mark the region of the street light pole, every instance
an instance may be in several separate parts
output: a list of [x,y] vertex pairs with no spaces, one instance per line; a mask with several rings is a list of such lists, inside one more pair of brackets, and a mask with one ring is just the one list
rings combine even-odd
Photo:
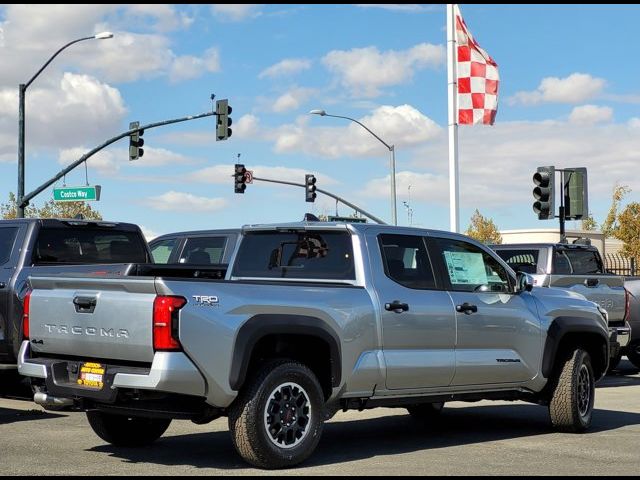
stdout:
[[396,193],[396,173],[395,150],[395,145],[389,145],[365,125],[359,121],[350,117],[327,114],[325,110],[313,110],[308,113],[323,116],[345,119],[349,120],[358,124],[370,133],[390,151],[390,167],[391,173],[390,177],[391,191],[392,224],[397,226],[397,216]]
[[113,37],[112,32],[103,32],[93,36],[80,38],[65,45],[52,55],[49,59],[31,78],[26,84],[19,84],[19,103],[18,158],[18,178],[17,197],[16,201],[17,205],[17,218],[24,218],[25,207],[23,203],[25,179],[25,100],[26,90],[31,84],[50,63],[64,50],[73,44],[92,39],[108,39]]

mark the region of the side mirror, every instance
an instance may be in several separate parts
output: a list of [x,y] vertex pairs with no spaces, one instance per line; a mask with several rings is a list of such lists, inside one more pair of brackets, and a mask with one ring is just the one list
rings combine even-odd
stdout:
[[532,276],[526,273],[522,272],[517,272],[518,292],[523,292],[527,291],[528,292],[532,291],[534,285],[534,281]]

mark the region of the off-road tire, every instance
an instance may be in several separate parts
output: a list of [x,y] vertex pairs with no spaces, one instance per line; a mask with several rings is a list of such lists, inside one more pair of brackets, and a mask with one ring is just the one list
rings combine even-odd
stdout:
[[[229,410],[229,427],[234,447],[243,459],[254,466],[265,469],[278,469],[292,467],[306,460],[313,452],[317,446],[322,433],[325,415],[323,390],[313,372],[303,364],[295,361],[282,359],[266,362],[246,384]],[[301,436],[293,440],[298,443],[278,445],[277,431],[285,431],[285,421],[281,411],[275,413],[283,425],[279,423],[272,425],[273,431],[269,426],[269,419],[274,422],[275,416],[269,414],[277,403],[278,393],[286,390],[291,385],[298,385],[298,402],[308,407],[308,414],[302,422],[303,412],[296,416],[289,416],[288,420],[294,420],[293,426]],[[281,399],[288,396],[280,394]]]
[[627,357],[629,360],[635,367],[640,369],[640,345],[638,342],[627,347]]
[[442,411],[444,407],[444,402],[439,402],[437,403],[430,403],[415,405],[407,407],[408,412],[414,420],[424,423],[432,423],[436,421],[440,418]]
[[109,414],[98,411],[87,411],[87,418],[93,430],[100,438],[106,442],[116,446],[131,447],[139,447],[146,446],[154,442],[162,436],[166,431],[171,423],[171,419],[155,419],[139,417],[130,417],[126,416]]
[[595,380],[590,357],[587,351],[578,348],[568,356],[564,357],[562,366],[554,388],[549,408],[551,420],[555,429],[564,432],[578,433],[586,431],[591,424],[595,397]]

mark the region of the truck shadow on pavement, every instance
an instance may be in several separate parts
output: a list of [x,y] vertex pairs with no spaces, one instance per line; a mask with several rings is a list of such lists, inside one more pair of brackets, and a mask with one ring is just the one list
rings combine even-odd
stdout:
[[[322,439],[315,453],[302,467],[320,466],[367,459],[374,457],[407,453],[543,435],[563,435],[552,431],[546,407],[519,404],[511,406],[485,406],[446,409],[439,421],[432,425],[422,425],[413,421],[410,416],[400,409],[387,415],[370,419],[340,421],[340,413],[326,425]],[[88,451],[102,452],[132,463],[151,463],[172,466],[191,466],[197,468],[250,469],[233,449],[229,432],[224,432],[171,436],[162,439],[152,447],[140,450],[126,449],[105,445],[94,447]],[[640,414],[596,409],[591,430],[586,435],[613,430],[632,425],[640,425]]]
[[20,422],[40,420],[53,419],[61,417],[62,415],[54,414],[35,409],[33,410],[22,410],[0,407],[0,425]]

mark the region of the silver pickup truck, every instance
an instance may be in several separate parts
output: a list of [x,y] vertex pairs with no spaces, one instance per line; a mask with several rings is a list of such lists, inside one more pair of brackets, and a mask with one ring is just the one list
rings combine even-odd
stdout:
[[532,275],[535,286],[560,288],[569,290],[580,294],[607,310],[609,323],[611,351],[610,369],[616,368],[631,338],[631,330],[629,322],[630,310],[630,300],[629,293],[625,288],[624,277],[606,273],[603,261],[596,247],[588,245],[567,244],[531,243],[529,244],[504,244],[491,246],[505,262],[517,272],[522,272]]
[[107,443],[124,446],[146,446],[161,437],[173,419],[186,419],[202,424],[227,415],[233,444],[245,461],[262,468],[286,468],[306,460],[318,445],[325,421],[340,410],[382,407],[404,407],[419,422],[438,415],[447,401],[521,400],[549,407],[551,422],[560,431],[581,432],[591,426],[596,382],[607,370],[610,352],[605,310],[576,293],[558,289],[534,288],[529,276],[516,273],[492,250],[460,234],[380,225],[311,222],[244,228],[228,266],[192,266],[150,265],[132,266],[127,277],[33,277],[25,307],[26,335],[20,352],[19,371],[32,379],[36,402],[49,409],[68,408],[85,411],[95,433]]

